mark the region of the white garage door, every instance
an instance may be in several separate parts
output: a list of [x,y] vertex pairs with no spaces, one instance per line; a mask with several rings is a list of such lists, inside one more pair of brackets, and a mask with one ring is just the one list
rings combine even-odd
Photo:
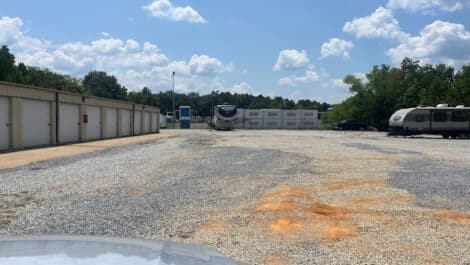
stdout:
[[146,112],[143,112],[143,133],[145,134],[150,133],[150,113]]
[[79,140],[79,123],[80,121],[79,106],[74,104],[70,104],[60,103],[59,106],[59,125],[58,123],[59,131],[59,143],[63,143],[78,142]]
[[46,101],[26,100],[22,100],[22,128],[23,134],[22,141],[24,147],[30,147],[35,146],[46,145],[50,144],[50,103]]
[[86,132],[87,140],[96,140],[101,138],[101,111],[100,107],[91,106],[87,106],[87,110],[86,110],[88,117],[88,122],[86,125]]
[[0,150],[4,150],[9,149],[10,136],[9,129],[9,102],[8,98],[4,97],[0,97]]
[[141,111],[135,111],[134,118],[134,134],[136,135],[140,135],[141,133]]
[[131,122],[130,124],[131,118],[131,111],[127,110],[121,110],[121,136],[129,136],[131,133]]
[[118,134],[117,133],[118,128],[117,125],[117,109],[109,108],[107,108],[105,109],[106,113],[106,138],[110,138],[117,137]]
[[155,113],[150,114],[152,115],[152,126],[151,131],[153,132],[157,132],[158,128],[158,121],[157,119],[158,115],[159,114]]

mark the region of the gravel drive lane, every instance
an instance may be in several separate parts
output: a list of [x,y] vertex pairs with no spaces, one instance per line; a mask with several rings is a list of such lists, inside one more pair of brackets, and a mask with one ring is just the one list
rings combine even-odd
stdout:
[[121,236],[172,240],[211,246],[243,264],[470,264],[470,186],[469,141],[457,141],[429,138],[387,138],[383,133],[363,132],[296,131],[255,131],[213,132],[203,130],[171,131],[174,137],[148,141],[75,156],[56,159],[0,171],[0,235],[60,234]]

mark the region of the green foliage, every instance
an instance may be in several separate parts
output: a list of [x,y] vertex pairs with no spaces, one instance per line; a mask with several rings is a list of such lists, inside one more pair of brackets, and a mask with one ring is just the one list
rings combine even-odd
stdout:
[[326,121],[331,122],[347,119],[354,119],[371,125],[381,130],[387,129],[389,117],[398,109],[419,106],[434,106],[441,103],[447,103],[452,106],[461,105],[470,105],[470,65],[464,66],[459,72],[455,73],[453,68],[442,64],[421,66],[418,62],[405,57],[400,68],[392,68],[386,65],[376,66],[366,75],[368,81],[364,84],[360,79],[352,75],[345,76],[344,82],[350,85],[350,90],[354,95],[343,102],[333,107],[332,111],[326,115]]
[[0,50],[0,80],[10,81],[10,82],[14,80],[15,70],[15,59],[14,55],[10,53],[8,47],[4,46],[2,46]]
[[119,84],[114,76],[111,76],[104,72],[100,71],[90,71],[84,78],[82,82],[83,87],[84,87],[86,92],[90,94],[95,96],[113,99],[122,100],[126,99],[127,95],[127,89]]

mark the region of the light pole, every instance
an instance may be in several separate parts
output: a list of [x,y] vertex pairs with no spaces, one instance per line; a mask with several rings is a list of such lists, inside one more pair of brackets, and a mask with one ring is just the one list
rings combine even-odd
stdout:
[[174,89],[175,85],[174,87],[175,74],[176,74],[174,70],[172,73],[172,117],[173,129],[175,129],[176,120],[175,109],[175,102],[174,93],[175,95]]

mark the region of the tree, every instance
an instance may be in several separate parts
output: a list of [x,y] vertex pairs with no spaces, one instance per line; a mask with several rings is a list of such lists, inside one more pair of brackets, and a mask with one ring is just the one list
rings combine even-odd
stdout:
[[0,50],[0,81],[5,81],[10,82],[14,81],[15,63],[15,58],[13,54],[11,54],[7,46],[3,45]]
[[82,82],[83,87],[85,88],[86,92],[94,96],[120,100],[126,99],[127,95],[127,89],[119,84],[114,76],[110,76],[106,73],[101,71],[90,71],[84,78]]

